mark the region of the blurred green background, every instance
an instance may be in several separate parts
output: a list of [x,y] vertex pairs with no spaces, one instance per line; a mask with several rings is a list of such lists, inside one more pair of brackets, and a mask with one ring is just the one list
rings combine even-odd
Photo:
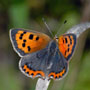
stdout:
[[[63,26],[61,30],[60,35],[65,32],[70,28],[75,25],[83,22],[87,22],[90,21],[90,0],[0,0],[0,90],[35,90],[37,79],[34,79],[34,80],[23,75],[20,71],[18,67],[18,63],[20,58],[14,51],[11,44],[9,37],[9,30],[12,28],[23,28],[35,30],[44,32],[48,34],[46,31],[46,28],[42,20],[43,16],[45,18],[48,24],[52,31],[53,32],[55,33],[56,30],[59,30],[62,25],[65,19],[68,22]],[[76,51],[70,63],[69,68],[69,72],[67,76],[62,80],[58,81],[54,81],[52,80],[51,82],[48,90],[90,90],[90,30],[86,32],[81,35],[78,41]]]

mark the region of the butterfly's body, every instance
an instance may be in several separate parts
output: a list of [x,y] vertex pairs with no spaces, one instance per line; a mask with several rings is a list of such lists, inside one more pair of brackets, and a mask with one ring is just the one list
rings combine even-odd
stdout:
[[[29,32],[25,30],[19,29],[13,29],[15,30],[11,30],[10,35],[13,46],[16,52],[18,52],[19,56],[21,56],[22,57],[19,63],[19,67],[20,69],[26,76],[34,78],[37,77],[48,78],[48,79],[52,78],[56,80],[56,79],[60,79],[64,77],[62,76],[65,76],[68,71],[68,59],[69,61],[71,57],[75,47],[76,43],[76,36],[73,34],[68,34],[62,35],[57,41],[57,38],[52,39],[48,36],[45,34],[34,32]],[[24,41],[26,40],[27,42]],[[38,40],[37,38],[38,36]],[[24,47],[23,45],[24,43]]]

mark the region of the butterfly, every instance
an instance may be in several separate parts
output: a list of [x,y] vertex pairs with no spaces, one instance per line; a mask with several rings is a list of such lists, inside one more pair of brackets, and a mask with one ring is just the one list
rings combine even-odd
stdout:
[[19,29],[11,29],[10,32],[10,39],[13,47],[16,52],[21,58],[19,62],[19,67],[22,73],[29,77],[33,78],[38,77],[40,77],[44,79],[46,78],[50,79],[59,80],[66,76],[67,72],[68,72],[69,62],[74,52],[76,45],[76,39],[77,41],[76,35],[71,33],[62,35],[57,38],[56,36],[53,38],[51,38],[47,35],[43,33],[31,30]]

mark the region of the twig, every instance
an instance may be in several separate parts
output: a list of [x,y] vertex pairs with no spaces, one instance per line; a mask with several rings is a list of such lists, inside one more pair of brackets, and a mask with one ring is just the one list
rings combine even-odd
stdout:
[[44,80],[40,78],[39,78],[36,85],[36,90],[47,90],[48,86],[49,86],[50,80],[47,79],[47,78]]
[[90,23],[86,22],[88,23],[85,23],[79,24],[73,27],[66,32],[67,33],[72,33],[76,34],[77,38],[85,31],[90,28]]
[[[90,23],[81,23],[83,24],[79,24],[73,27],[66,32],[67,33],[71,33],[76,34],[77,38],[85,31],[89,29],[90,27]],[[47,90],[50,83],[50,79],[49,81],[47,78],[44,80],[40,78],[39,78],[36,85],[36,90]]]

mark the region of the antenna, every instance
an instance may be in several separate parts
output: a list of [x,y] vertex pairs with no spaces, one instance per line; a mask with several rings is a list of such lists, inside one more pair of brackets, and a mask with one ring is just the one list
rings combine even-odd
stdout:
[[54,36],[46,22],[44,18],[42,18],[43,21],[47,29],[53,38],[53,36]]
[[65,20],[63,24],[62,24],[60,28],[57,32],[55,36],[57,36],[60,32],[60,31],[67,22],[67,20]]

